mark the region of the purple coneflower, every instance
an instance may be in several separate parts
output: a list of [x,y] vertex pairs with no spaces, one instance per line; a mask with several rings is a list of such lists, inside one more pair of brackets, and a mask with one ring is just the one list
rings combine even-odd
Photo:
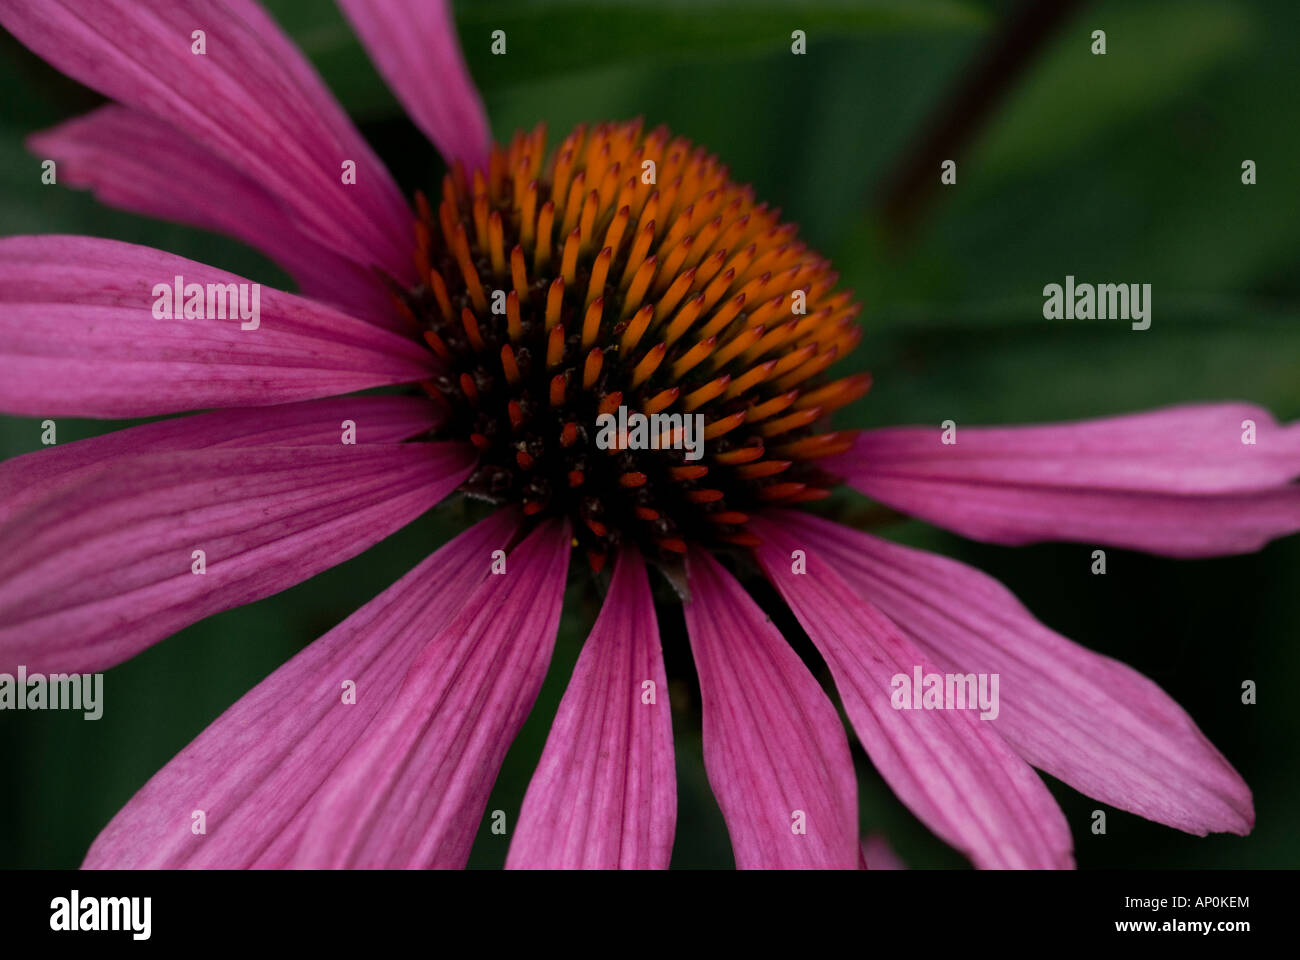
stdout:
[[[952,445],[934,427],[824,433],[825,416],[866,392],[868,378],[824,375],[858,341],[857,306],[828,266],[701,148],[634,122],[580,128],[549,151],[541,128],[496,148],[442,2],[343,0],[342,6],[386,80],[452,166],[434,202],[417,196],[414,212],[302,56],[253,0],[0,2],[0,22],[50,63],[116,102],[32,138],[61,178],[123,208],[223,230],[266,252],[292,272],[304,295],[262,291],[259,321],[153,316],[156,284],[240,285],[241,278],[152,249],[80,236],[13,237],[0,241],[0,406],[22,416],[140,417],[207,410],[12,459],[0,468],[0,643],[4,666],[66,672],[106,669],[204,616],[275,593],[360,553],[457,491],[501,504],[242,698],[147,783],[94,841],[86,867],[464,866],[503,756],[534,702],[551,658],[571,554],[609,583],[512,832],[509,867],[667,867],[677,811],[670,715],[650,578],[662,571],[680,590],[702,697],[705,764],[741,867],[856,867],[861,862],[856,784],[846,733],[828,695],[720,557],[758,563],[825,659],[854,732],[891,789],[931,829],[981,867],[1071,866],[1071,832],[1034,766],[1103,802],[1194,834],[1250,831],[1254,816],[1249,788],[1176,703],[1144,676],[1051,632],[990,577],[956,562],[880,539],[800,510],[842,481],[884,504],[975,539],[1010,545],[1062,539],[1189,557],[1246,552],[1300,528],[1300,431],[1247,404],[1190,406],[1078,424],[962,430]],[[895,709],[893,677],[915,673],[1000,674],[999,711]],[[672,416],[648,450],[624,432],[608,450],[595,442],[598,417],[619,411]],[[693,414],[703,415],[701,458],[681,449]],[[349,395],[403,383],[425,388],[403,395]]]

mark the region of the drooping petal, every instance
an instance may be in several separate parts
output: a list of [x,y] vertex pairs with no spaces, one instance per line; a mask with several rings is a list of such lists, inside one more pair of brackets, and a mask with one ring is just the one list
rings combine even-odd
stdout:
[[815,868],[856,869],[858,863],[857,790],[847,739],[837,713],[814,678],[760,608],[716,561],[702,551],[693,551],[687,560],[691,599],[683,607],[701,689],[705,764],[709,780],[728,826],[738,869]]
[[465,864],[500,764],[535,700],[550,660],[560,616],[570,547],[568,522],[552,520],[540,527],[509,555],[506,574],[492,576],[467,598],[463,610],[434,634],[411,668],[394,700],[367,728],[357,749],[339,766],[313,804],[294,864],[301,867],[461,868]]
[[[436,443],[327,447],[263,447],[193,450],[115,460],[60,486],[0,527],[0,654],[0,670],[24,663],[32,670],[90,672],[106,668],[205,616],[274,594],[358,554],[416,518],[456,488],[474,467],[468,446]],[[195,573],[201,549],[206,572]]]
[[1279,426],[1268,411],[1244,403],[1176,407],[1161,411],[1075,423],[1005,428],[956,427],[956,443],[943,444],[939,428],[905,427],[863,432],[851,451],[826,463],[861,492],[897,509],[972,538],[1011,545],[1050,540],[1069,540],[1189,557],[1251,552],[1277,537],[1300,531],[1300,485],[1287,482],[1300,476],[1300,424]]
[[218,447],[337,445],[342,441],[346,420],[353,423],[353,438],[357,444],[390,443],[406,440],[431,430],[442,420],[439,409],[425,398],[414,396],[347,396],[275,406],[219,410],[140,425],[83,440],[60,444],[0,462],[0,523],[15,515],[20,509],[45,497],[55,483],[62,483],[115,459],[149,453],[160,453]]
[[201,227],[233,236],[264,252],[292,275],[306,295],[334,304],[352,315],[387,327],[402,325],[390,293],[378,274],[318,243],[311,232],[299,229],[299,220],[268,191],[235,168],[226,159],[200,145],[161,119],[117,104],[110,104],[28,138],[28,148],[40,158],[56,160],[59,184],[92,190],[100,202],[133,212]]
[[650,585],[640,553],[634,548],[620,551],[608,594],[577,663],[522,806],[507,860],[507,868],[666,869],[671,855],[676,809],[671,721],[666,682]]
[[[233,705],[146,783],[98,836],[82,865],[87,868],[140,869],[277,867],[287,865],[302,835],[305,806],[351,749],[356,748],[369,722],[391,700],[425,641],[460,609],[460,604],[488,575],[491,551],[505,548],[519,521],[514,511],[501,511],[458,536],[365,606],[295,656]],[[194,834],[191,819],[194,810],[204,811],[206,833]]]
[[263,185],[317,242],[362,265],[376,265],[404,283],[414,281],[412,217],[392,179],[302,55],[255,0],[173,0],[165,4],[141,3],[136,0],[0,0],[0,22],[29,48],[63,72],[112,99],[164,121],[202,147],[218,154],[253,182]]
[[1181,707],[1153,682],[1126,665],[1078,646],[1038,622],[1000,582],[966,565],[927,552],[908,548],[817,518],[784,514],[776,522],[793,530],[849,583],[855,592],[886,612],[929,658],[951,673],[996,672],[1000,674],[1000,710],[993,727],[1027,761],[1097,800],[1196,835],[1217,832],[1248,833],[1255,822],[1250,789]]
[[[0,408],[10,413],[47,416],[135,417],[211,407],[271,404],[339,395],[364,388],[417,381],[430,376],[434,355],[413,340],[350,317],[320,303],[256,285],[214,268],[146,247],[95,238],[53,235],[0,238]],[[156,303],[174,304],[175,277],[187,284],[203,284],[205,312],[209,288],[226,319],[155,316]],[[247,322],[230,305],[238,301],[248,308]]]
[[437,147],[449,165],[459,159],[468,170],[485,167],[491,139],[486,113],[462,55],[451,13],[445,0],[339,0],[339,5],[349,19],[378,70],[412,119]]
[[[802,528],[754,519],[752,529],[764,541],[758,549],[759,560],[827,662],[850,719],[866,752],[893,791],[931,830],[982,868],[1058,868],[1072,866],[1072,840],[1062,812],[1032,768],[1012,751],[994,729],[971,709],[895,709],[891,702],[893,677],[901,674],[910,680],[918,666],[923,675],[936,672],[932,662],[878,609],[861,598],[818,553]],[[792,557],[797,549],[805,552],[806,572],[800,572]]]

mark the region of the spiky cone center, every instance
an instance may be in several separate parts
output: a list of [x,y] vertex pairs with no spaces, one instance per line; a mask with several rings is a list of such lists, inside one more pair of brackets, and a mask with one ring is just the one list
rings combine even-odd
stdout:
[[[838,290],[830,264],[796,239],[794,227],[753,198],[751,187],[735,185],[714,156],[661,128],[645,133],[638,121],[578,128],[546,159],[545,128],[517,134],[506,149],[494,145],[486,175],[456,168],[444,178],[437,208],[418,196],[417,265],[424,283],[402,295],[402,304],[440,361],[441,372],[425,387],[448,412],[441,433],[477,446],[481,461],[463,491],[496,502],[518,502],[528,516],[568,515],[575,534],[598,569],[613,546],[630,541],[661,562],[681,556],[691,541],[715,548],[756,543],[746,521],[756,510],[822,499],[836,481],[817,466],[821,459],[849,448],[853,437],[847,432],[817,432],[829,413],[862,395],[870,384],[865,373],[828,382],[823,371],[854,348],[860,336],[852,293]],[[600,435],[606,413],[618,420],[621,406],[628,421],[649,431]]]

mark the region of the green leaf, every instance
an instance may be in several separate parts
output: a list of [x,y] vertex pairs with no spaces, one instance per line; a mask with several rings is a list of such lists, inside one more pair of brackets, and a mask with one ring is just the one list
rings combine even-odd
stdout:
[[[1077,150],[1103,130],[1112,129],[1176,100],[1218,66],[1246,51],[1248,41],[1256,41],[1258,28],[1245,8],[1205,2],[1180,3],[1178,17],[1169,17],[1167,6],[1147,4],[1106,5],[1072,20],[1008,104],[1001,121],[994,124],[978,151],[981,171],[989,176],[1014,174],[1031,165]],[[1093,29],[1105,29],[1108,51],[1103,55],[1091,53]]]
[[[486,94],[607,67],[723,60],[789,48],[793,29],[805,30],[810,56],[830,39],[901,33],[913,30],[971,32],[986,25],[988,17],[979,7],[962,0],[678,0],[477,0],[456,5],[458,33],[477,86]],[[268,0],[268,7],[314,63],[336,95],[354,116],[375,117],[401,112],[335,5],[306,0]],[[506,31],[506,55],[491,54],[492,32]]]
[[[581,71],[605,65],[642,61],[660,63],[699,59],[710,60],[790,48],[792,30],[805,30],[810,56],[828,39],[915,29],[970,29],[982,26],[987,19],[977,7],[950,0],[796,0],[745,2],[738,0],[523,0],[478,0],[457,5],[461,41],[479,84],[486,89],[531,82],[551,74]],[[508,53],[496,57],[490,53],[492,31],[505,30]]]
[[[1300,147],[1300,127],[1277,119],[1294,113],[1294,69],[1290,35],[1269,26],[1294,13],[1293,4],[1268,0],[1250,4],[1188,3],[1170,20],[1166,4],[1127,0],[1097,4],[1075,19],[1007,103],[985,139],[960,160],[956,185],[941,187],[911,249],[901,256],[886,249],[869,223],[835,256],[842,273],[875,304],[923,304],[952,314],[973,303],[1030,303],[1046,285],[1072,274],[1081,282],[1151,282],[1158,305],[1266,293],[1294,300],[1300,295],[1300,274],[1294,270],[1294,250],[1300,239],[1300,184],[1290,172]],[[1090,54],[1090,31],[1107,29],[1107,54]],[[1248,158],[1258,165],[1258,184],[1242,184],[1242,162]],[[1042,318],[1039,309],[1027,309],[1021,319]]]
[[1150,330],[1133,332],[1126,321],[1045,321],[998,324],[931,317],[924,327],[875,328],[869,321],[865,338],[847,365],[873,372],[873,390],[839,415],[841,426],[884,426],[908,423],[938,423],[949,418],[972,425],[1065,420],[1133,412],[1177,403],[1236,400],[1258,403],[1285,420],[1300,418],[1300,379],[1296,375],[1300,346],[1300,311],[1235,301],[1163,309],[1157,299]]

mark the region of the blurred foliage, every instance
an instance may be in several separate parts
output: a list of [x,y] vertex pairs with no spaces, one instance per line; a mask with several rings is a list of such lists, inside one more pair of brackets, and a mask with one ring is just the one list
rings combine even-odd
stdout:
[[[499,138],[544,119],[555,136],[579,122],[639,115],[706,144],[826,253],[864,301],[865,341],[845,368],[871,369],[876,387],[840,417],[847,424],[1012,422],[1094,416],[1191,400],[1251,399],[1283,418],[1300,417],[1300,275],[1293,263],[1300,235],[1294,42],[1298,11],[1292,0],[1109,1],[1088,6],[1053,39],[960,162],[957,185],[941,188],[908,247],[887,242],[878,217],[881,184],[918,139],[938,105],[968,78],[971,61],[1015,4],[904,0],[740,3],[734,0],[491,2],[456,5],[466,54]],[[1113,810],[1107,837],[1088,832],[1093,801],[1051,781],[1073,827],[1080,866],[1296,866],[1297,714],[1280,685],[1299,676],[1300,537],[1243,557],[1181,563],[1111,550],[1107,577],[1089,576],[1087,546],[1049,545],[1016,550],[974,544],[910,521],[888,529],[888,535],[957,557],[997,575],[1055,630],[1145,671],[1181,702],[1255,789],[1259,825],[1250,837],[1193,838]],[[173,754],[281,662],[363,604],[466,522],[461,505],[439,509],[356,559],[273,598],[202,621],[108,674],[105,718],[92,724],[70,714],[1,714],[0,866],[75,866],[102,824]],[[7,36],[0,36],[0,232],[79,232],[151,244],[270,283],[286,283],[282,271],[232,240],[103,208],[83,193],[39,186],[39,163],[22,148],[25,135],[93,107],[100,99],[39,62]],[[334,6],[311,0],[272,0],[271,6],[408,190],[436,184],[442,162],[403,116]],[[678,611],[660,611],[672,691],[680,792],[675,866],[729,866],[726,832],[702,772],[697,696]],[[488,807],[516,812],[599,597],[575,574],[551,670],[534,712],[511,751]],[[1108,321],[1043,322],[1041,288],[1064,278],[1154,284],[1153,327],[1142,334]],[[864,830],[882,830],[912,867],[963,865],[895,800],[856,747]],[[0,418],[0,456],[38,448],[36,422]],[[508,842],[482,828],[471,864],[500,865]],[[60,419],[61,443],[121,425]],[[1260,705],[1240,705],[1240,682],[1260,681]],[[492,29],[507,30],[508,56],[489,55]],[[789,55],[789,32],[807,30],[807,56]],[[1091,30],[1107,30],[1107,56],[1089,54]],[[1257,161],[1259,185],[1240,184],[1241,160]]]

